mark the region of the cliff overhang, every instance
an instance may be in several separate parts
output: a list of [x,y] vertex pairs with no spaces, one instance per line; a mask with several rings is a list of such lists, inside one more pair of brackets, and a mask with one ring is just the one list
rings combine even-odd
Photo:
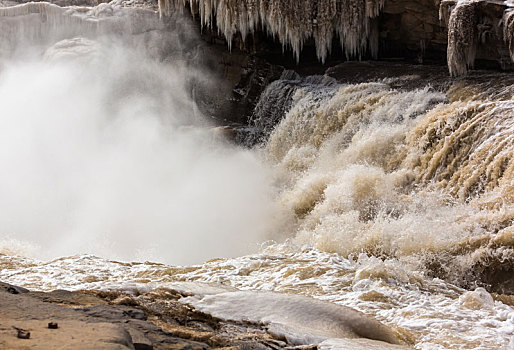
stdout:
[[264,34],[277,40],[285,51],[290,50],[298,62],[301,58],[302,50],[309,46],[314,48],[318,60],[323,64],[332,56],[340,55],[344,59],[381,58],[406,57],[420,62],[446,57],[451,76],[464,75],[469,68],[473,68],[476,61],[483,61],[486,65],[510,71],[514,66],[514,1],[492,0],[306,0],[158,0],[161,15],[167,16],[186,7],[199,19],[203,28],[216,31],[226,39],[229,49],[235,44],[244,47],[253,36]]

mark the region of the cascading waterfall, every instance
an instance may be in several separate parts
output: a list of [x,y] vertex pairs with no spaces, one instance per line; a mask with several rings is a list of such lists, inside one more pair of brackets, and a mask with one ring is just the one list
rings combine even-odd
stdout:
[[327,92],[329,93],[334,90],[330,87],[337,83],[336,80],[326,76],[310,76],[303,79],[293,71],[285,71],[279,79],[271,83],[264,91],[259,100],[249,121],[251,133],[243,135],[240,141],[250,147],[263,142],[267,140],[270,134],[286,113],[290,109],[293,102],[293,97],[298,89],[308,89],[313,86],[320,90],[322,86],[327,86]]
[[[298,333],[314,324],[323,331],[332,322],[324,308],[312,314],[312,300],[295,296],[303,307],[287,305],[288,294],[302,295],[354,308],[381,321],[415,349],[511,349],[514,342],[514,279],[514,79],[513,74],[474,72],[458,79],[448,78],[445,68],[432,67],[421,75],[422,67],[402,64],[346,63],[331,68],[325,75],[303,76],[287,70],[262,93],[249,123],[239,135],[245,148],[220,139],[219,131],[203,118],[190,94],[193,79],[208,78],[194,68],[196,62],[174,52],[191,47],[177,38],[163,55],[151,55],[150,49],[170,36],[169,28],[147,43],[150,32],[163,27],[155,8],[128,8],[119,0],[93,7],[59,7],[46,3],[29,3],[0,9],[0,124],[0,165],[9,171],[0,173],[0,281],[46,291],[55,289],[127,291],[148,299],[183,281],[186,295],[237,288],[240,298],[230,299],[217,312],[229,318],[239,311],[241,320],[266,323],[269,312],[292,322]],[[374,27],[385,1],[162,0],[158,3],[163,15],[188,5],[205,27],[215,25],[231,44],[237,32],[244,38],[263,29],[294,50],[297,59],[306,41],[313,39],[321,62],[327,58],[336,35],[350,58],[378,49]],[[441,1],[441,18],[450,24],[448,64],[452,75],[463,75],[473,64],[475,50],[481,39],[478,11],[481,1]],[[513,51],[514,16],[508,10],[498,28]],[[216,309],[215,295],[189,305]],[[339,348],[337,339],[324,344],[321,349]],[[260,317],[248,319],[244,313],[249,308]],[[132,37],[145,36],[144,46]],[[152,262],[120,262],[112,259],[148,261]]]
[[498,269],[505,268],[514,258],[512,227],[514,217],[513,192],[514,164],[512,78],[507,76],[503,86],[489,82],[485,76],[478,82],[455,83],[449,91],[447,101],[445,95],[427,88],[411,91],[393,90],[385,83],[376,83],[298,88],[294,95],[291,109],[272,133],[265,147],[266,156],[276,167],[284,188],[279,200],[290,212],[297,226],[296,241],[325,251],[348,255],[363,251],[373,255],[410,259],[415,255],[420,262],[448,255],[463,255],[440,275],[458,283],[467,284],[469,266],[484,270],[496,263]]

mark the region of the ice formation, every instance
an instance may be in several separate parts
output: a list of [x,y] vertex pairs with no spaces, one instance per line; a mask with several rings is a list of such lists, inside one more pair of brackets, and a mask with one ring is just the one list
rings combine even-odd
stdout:
[[477,37],[477,28],[478,20],[477,7],[481,0],[470,0],[468,1],[459,1],[451,13],[449,18],[448,37],[448,47],[447,58],[449,71],[452,76],[457,76],[465,74],[468,68],[473,67],[476,55]]
[[124,0],[114,0],[109,3],[103,3],[93,7],[72,6],[62,7],[46,2],[31,2],[20,4],[14,6],[0,7],[0,54],[10,52],[18,46],[31,42],[43,45],[76,36],[93,36],[106,33],[113,34],[128,35],[146,32],[163,26],[156,18],[156,13],[147,7],[135,5],[131,8],[127,7]]
[[0,17],[13,17],[26,15],[36,13],[40,13],[44,15],[51,16],[60,15],[66,10],[59,6],[50,3],[44,2],[31,2],[9,7],[0,7]]
[[510,10],[505,12],[503,20],[504,32],[504,40],[508,43],[509,47],[510,55],[513,62],[514,60],[514,10]]
[[319,344],[318,349],[321,350],[386,350],[405,350],[412,348],[404,346],[389,344],[385,344],[382,342],[366,339],[329,339]]
[[263,323],[267,325],[268,331],[278,337],[287,339],[290,344],[301,345],[316,344],[332,338],[364,338],[382,341],[384,345],[400,343],[397,337],[390,329],[379,322],[357,311],[346,307],[301,296],[267,292],[237,291],[205,296],[200,299],[194,296],[183,300],[184,302],[192,305],[197,309],[218,318],[237,321],[246,321]]
[[44,59],[48,61],[65,61],[78,60],[86,62],[94,62],[95,64],[100,62],[102,57],[101,47],[98,42],[79,37],[68,39],[60,41],[45,51],[44,55]]
[[[479,43],[487,40],[487,32],[481,33],[481,24],[487,23],[491,24],[490,19],[486,19],[481,13],[481,7],[487,2],[483,0],[443,0],[440,5],[440,19],[448,25],[448,47],[447,58],[449,71],[452,76],[457,76],[464,75],[468,69],[473,67]],[[514,62],[514,11],[512,8],[513,4],[509,1],[505,1],[506,8],[503,19],[500,23],[493,24],[494,29],[493,32],[502,32],[498,27],[503,26],[503,39],[509,45],[510,57]]]
[[42,2],[34,3],[32,2],[9,7],[0,7],[0,53],[12,51],[15,46],[20,44],[21,40],[35,41],[40,39],[42,35],[49,36],[58,36],[60,32],[68,31],[69,28],[80,21],[78,18],[65,15],[66,9],[50,3]]
[[181,10],[188,3],[192,12],[200,15],[201,21],[204,26],[213,26],[215,17],[217,28],[226,38],[230,47],[235,34],[239,31],[244,41],[246,36],[260,29],[264,29],[273,36],[278,38],[282,45],[291,47],[297,60],[306,41],[311,38],[315,39],[317,56],[323,63],[331,52],[334,35],[338,35],[342,46],[348,58],[360,57],[368,51],[375,57],[378,51],[378,35],[374,27],[376,24],[373,20],[378,16],[385,0],[319,0],[315,1],[309,0],[159,0],[159,7],[162,14],[168,15],[177,10]]

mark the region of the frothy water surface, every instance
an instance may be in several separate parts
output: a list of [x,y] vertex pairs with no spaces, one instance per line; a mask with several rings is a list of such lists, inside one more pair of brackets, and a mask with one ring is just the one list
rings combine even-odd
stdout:
[[[195,78],[210,79],[181,60],[160,60],[132,40],[116,40],[93,30],[87,38],[69,38],[52,46],[24,48],[17,36],[3,50],[16,46],[16,53],[0,60],[0,164],[4,170],[0,176],[0,280],[36,290],[69,289],[118,289],[133,292],[165,287],[179,281],[213,283],[242,290],[260,290],[304,295],[354,308],[381,320],[418,349],[511,349],[514,345],[514,310],[488,291],[513,294],[512,269],[514,258],[514,104],[514,78],[507,74],[479,73],[447,84],[451,89],[435,89],[422,80],[413,90],[415,75],[344,84],[326,76],[302,78],[290,73],[270,86],[257,105],[251,142],[262,141],[250,150],[223,141],[199,112],[192,98]],[[39,12],[28,14],[8,12],[11,22],[21,15],[32,41],[38,41],[42,26],[30,26]],[[70,33],[81,31],[83,18],[66,22]],[[38,5],[38,10],[59,16],[62,10]],[[409,88],[401,88],[400,79],[410,80]],[[106,17],[113,16],[107,6],[101,6]],[[39,43],[58,41],[49,37]]]
[[151,263],[123,263],[90,256],[75,256],[44,262],[23,258],[2,256],[0,260],[1,271],[0,278],[4,281],[30,288],[49,290],[64,288],[72,290],[87,289],[117,289],[142,292],[173,285],[176,281],[190,281],[214,283],[246,290],[274,291],[304,295],[354,308],[378,319],[415,344],[416,349],[510,349],[514,343],[514,309],[494,299],[485,290],[467,291],[439,279],[427,278],[394,259],[384,260],[364,254],[347,259],[335,254],[312,250],[289,252],[286,246],[275,246],[262,253],[233,259],[216,259],[200,265],[182,267]]

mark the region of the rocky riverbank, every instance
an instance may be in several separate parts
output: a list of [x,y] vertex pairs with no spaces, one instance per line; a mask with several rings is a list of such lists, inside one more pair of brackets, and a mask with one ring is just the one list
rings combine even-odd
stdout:
[[[213,310],[212,298],[233,298],[238,292],[219,286],[182,283],[173,288],[137,293],[126,293],[110,291],[91,291],[73,292],[58,290],[48,293],[32,291],[0,282],[0,348],[5,349],[110,349],[228,349],[333,349],[408,349],[408,347],[371,339],[350,333],[359,326],[368,337],[383,338],[397,344],[409,342],[409,335],[398,330],[392,330],[374,320],[352,310],[340,308],[341,325],[351,320],[352,324],[346,330],[347,338],[326,338],[316,344],[300,344],[299,337],[284,331],[289,326],[276,320],[255,322],[250,314],[247,319],[238,321],[213,316],[210,312],[203,312],[198,310]],[[332,307],[332,305],[302,297],[291,297],[295,303],[319,304],[313,309],[294,310],[308,316],[315,325],[313,311],[317,307]],[[273,294],[259,293],[259,297],[245,300],[240,310],[257,305],[254,301],[262,297],[268,301]],[[186,298],[196,298],[196,308],[191,305]],[[326,321],[331,322],[334,315],[330,312],[325,315]],[[313,325],[307,332],[319,336]],[[339,329],[335,323],[331,331]],[[286,294],[280,298],[290,298]],[[310,328],[307,320],[306,328]]]

